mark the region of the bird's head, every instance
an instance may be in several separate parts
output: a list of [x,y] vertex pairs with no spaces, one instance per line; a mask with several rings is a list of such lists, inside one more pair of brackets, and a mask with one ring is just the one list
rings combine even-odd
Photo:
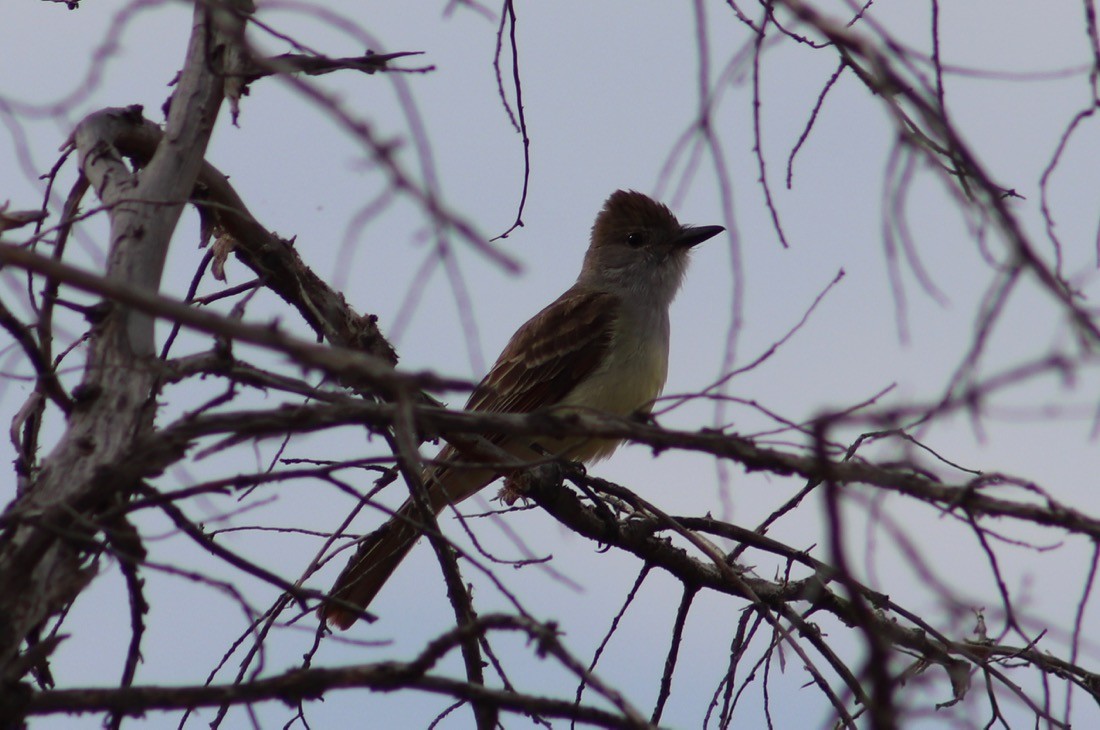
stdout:
[[631,290],[672,298],[679,286],[687,265],[689,252],[694,246],[724,231],[722,226],[682,226],[666,205],[636,191],[618,190],[607,199],[594,224],[580,279],[597,287]]

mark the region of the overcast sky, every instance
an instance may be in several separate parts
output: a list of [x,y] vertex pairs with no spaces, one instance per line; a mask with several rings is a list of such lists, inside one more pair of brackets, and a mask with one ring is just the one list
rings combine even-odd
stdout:
[[[761,62],[761,126],[768,177],[789,247],[782,247],[764,203],[753,148],[750,62],[735,66],[715,116],[724,165],[732,171],[733,208],[724,211],[714,164],[705,155],[686,186],[683,160],[661,176],[676,141],[699,113],[697,27],[686,4],[566,0],[519,4],[517,33],[532,173],[522,228],[495,244],[523,266],[516,275],[455,239],[460,288],[437,267],[418,275],[434,252],[422,215],[401,198],[360,228],[349,222],[385,188],[361,146],[289,84],[264,79],[243,102],[239,129],[223,114],[208,153],[264,225],[290,238],[317,273],[338,285],[358,311],[376,314],[407,367],[478,379],[517,326],[573,283],[596,211],[617,187],[662,194],[683,222],[725,225],[731,232],[700,247],[672,313],[673,349],[666,393],[698,392],[731,367],[747,364],[787,332],[841,269],[846,273],[799,333],[762,367],[734,380],[728,390],[795,421],[861,401],[894,384],[883,405],[935,401],[962,360],[1003,245],[990,233],[984,243],[941,178],[918,163],[905,205],[914,242],[938,296],[930,295],[903,265],[904,309],[891,293],[883,230],[884,182],[896,132],[882,106],[851,74],[840,77],[795,163],[792,189],[785,188],[786,161],[836,63],[834,54],[783,42],[767,47]],[[41,201],[41,180],[76,120],[101,107],[140,104],[155,121],[183,56],[191,17],[186,3],[95,0],[74,11],[46,2],[3,3],[0,15],[0,200],[31,209]],[[350,25],[294,2],[261,3],[260,18],[316,50],[338,57],[376,51],[424,51],[401,64],[436,69],[400,78],[424,124],[442,197],[489,238],[506,230],[515,218],[523,172],[523,147],[502,107],[492,69],[496,21],[461,5],[334,0],[323,5]],[[1020,194],[1012,206],[1047,257],[1053,257],[1040,214],[1039,180],[1072,116],[1089,106],[1089,48],[1081,1],[975,0],[940,4],[943,63],[966,71],[945,78],[947,107],[956,126],[1000,184]],[[1095,515],[1097,377],[1084,372],[1074,383],[1042,378],[996,398],[980,425],[953,416],[919,432],[927,444],[957,464],[1034,479],[1059,499]],[[536,568],[504,575],[547,618],[560,617],[568,647],[588,659],[639,571],[635,560],[598,551],[536,511],[506,518],[526,544],[581,586],[575,591]],[[716,513],[752,527],[802,485],[719,470],[710,459],[631,446],[594,470],[678,514]],[[148,590],[157,591],[138,683],[200,683],[245,624],[218,593],[151,570]],[[377,650],[329,642],[319,659],[333,664],[407,656],[453,621],[430,550],[420,546],[373,606],[382,621],[355,629],[354,638],[394,642]],[[112,569],[75,605],[54,667],[60,687],[116,682],[129,632],[124,587]],[[1073,139],[1049,187],[1066,272],[1087,294],[1096,292],[1098,134],[1090,120]],[[659,678],[679,586],[659,575],[647,585],[597,670],[648,713]],[[998,615],[996,585],[972,534],[925,508],[890,499],[878,505],[919,547],[925,563],[968,605]],[[694,608],[666,722],[673,727],[698,727],[727,658],[729,636],[743,603],[705,595]],[[1032,625],[1070,626],[1087,570],[1089,546],[1069,543],[1051,554],[1000,546],[1006,581]],[[901,559],[886,530],[867,528],[867,509],[853,506],[851,544],[867,581],[961,639],[973,626],[973,614],[952,611]],[[1071,345],[1073,337],[1049,297],[1025,280],[993,335],[984,367],[990,374]],[[405,163],[416,170],[414,143],[396,86],[382,75],[335,74],[313,83],[384,138],[402,142]],[[426,725],[446,702],[337,692],[309,711],[313,727]],[[347,497],[285,488],[274,503],[215,524],[265,524],[333,530],[353,504]],[[771,680],[777,728],[825,723],[824,704],[794,660]],[[723,2],[704,2],[712,81],[745,51],[752,39]],[[748,434],[774,425],[751,408],[699,402],[681,406],[660,419],[669,428],[727,425]],[[930,51],[928,4],[879,1],[867,16],[916,49]],[[196,218],[187,215],[171,251],[164,290],[181,296],[198,262]],[[349,456],[372,448],[359,430],[292,442],[291,457]],[[267,544],[260,558],[290,577],[314,555],[316,540],[285,538]],[[815,504],[778,524],[772,536],[806,548],[821,541],[821,518]],[[201,474],[172,472],[163,486],[262,465],[276,447],[264,443],[252,465],[217,455],[199,464]],[[153,560],[200,565],[234,581],[240,576],[207,564],[182,540],[169,537],[151,544]],[[295,666],[312,637],[308,620],[300,633],[272,643],[268,669]],[[93,269],[102,265],[105,239],[93,224],[70,260]],[[4,419],[15,413],[31,386],[17,383],[0,391]],[[561,673],[535,663],[527,686],[571,686]],[[1074,720],[1080,728],[1100,722],[1096,706],[1079,695]],[[477,595],[481,611],[507,606],[484,580]],[[485,523],[486,540],[503,553],[515,554],[503,532]],[[746,695],[745,728],[759,722],[760,690]],[[5,276],[1,296],[22,314],[16,278]],[[281,726],[291,713],[275,705],[263,708],[264,726]],[[254,40],[271,54],[292,49],[258,33]],[[1046,546],[1052,535],[998,525]],[[197,505],[193,518],[216,517],[228,506]],[[246,282],[250,272],[230,262],[228,284]],[[153,714],[131,725],[174,726],[175,721]],[[169,536],[169,525],[150,514],[146,528]],[[180,352],[209,346],[201,337],[187,337]],[[244,535],[229,544],[246,552],[259,549]],[[260,299],[248,314],[261,322],[269,302]],[[923,706],[948,699],[942,681]],[[67,719],[32,723],[34,727],[77,727]],[[1096,667],[1096,641],[1079,661]],[[737,300],[744,327],[730,334]],[[464,709],[446,727],[468,726]],[[248,723],[239,711],[229,727]]]

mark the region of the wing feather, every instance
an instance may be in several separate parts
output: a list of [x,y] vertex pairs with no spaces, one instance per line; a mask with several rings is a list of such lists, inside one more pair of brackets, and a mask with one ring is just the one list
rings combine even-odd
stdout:
[[561,402],[574,388],[603,363],[610,347],[618,304],[617,296],[599,292],[580,292],[570,289],[520,328],[489,372],[469,397],[466,409],[476,411],[526,413]]

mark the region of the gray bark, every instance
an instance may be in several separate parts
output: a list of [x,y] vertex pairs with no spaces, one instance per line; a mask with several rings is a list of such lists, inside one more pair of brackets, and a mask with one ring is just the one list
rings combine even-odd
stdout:
[[[65,433],[28,486],[3,515],[4,534],[0,538],[0,678],[14,682],[28,669],[19,658],[20,648],[44,621],[65,607],[95,574],[96,533],[105,526],[94,524],[98,512],[130,494],[131,484],[111,479],[112,467],[152,428],[159,369],[155,353],[153,319],[148,314],[116,304],[107,306],[105,318],[96,326],[84,374]],[[225,77],[238,54],[246,8],[197,3],[187,56],[172,103],[165,134],[146,168],[133,174],[110,141],[128,115],[141,114],[138,110],[109,110],[90,116],[79,125],[71,140],[78,152],[81,170],[109,210],[110,240],[107,278],[115,284],[145,292],[157,292],[171,237],[201,169],[207,144],[225,93]]]

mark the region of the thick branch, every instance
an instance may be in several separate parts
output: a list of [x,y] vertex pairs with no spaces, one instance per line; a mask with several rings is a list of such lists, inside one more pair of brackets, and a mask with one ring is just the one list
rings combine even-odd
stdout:
[[248,704],[273,700],[293,702],[317,698],[334,689],[367,688],[379,691],[414,689],[492,706],[501,710],[553,718],[566,718],[606,728],[653,728],[634,708],[624,707],[621,715],[573,702],[486,687],[431,674],[430,670],[449,652],[468,638],[482,636],[492,631],[520,631],[530,636],[539,653],[552,655],[570,671],[577,671],[576,662],[562,648],[552,627],[511,616],[489,615],[451,631],[430,642],[417,658],[409,662],[385,662],[334,669],[294,670],[275,676],[237,684],[190,687],[134,687],[115,689],[80,689],[28,693],[0,706],[10,718],[55,713],[111,712],[135,716],[154,710],[170,710]]
[[[737,435],[711,431],[676,431],[614,416],[591,413],[556,414],[542,411],[528,415],[461,412],[423,406],[413,409],[422,437],[453,437],[457,434],[550,436],[557,438],[581,435],[629,440],[650,445],[656,452],[672,448],[705,453],[740,463],[745,469],[813,480],[821,479],[827,466],[829,477],[839,484],[865,484],[904,494],[949,511],[958,510],[980,517],[1008,517],[1084,535],[1100,541],[1100,522],[1045,496],[1040,504],[988,496],[983,490],[1010,480],[986,475],[958,484],[944,483],[915,470],[902,467],[883,467],[856,459],[823,463],[818,459],[764,447]],[[140,452],[157,469],[158,459],[176,460],[201,437],[231,434],[222,446],[259,438],[283,437],[290,432],[310,432],[338,426],[358,425],[379,429],[391,427],[395,418],[394,406],[349,400],[345,403],[290,406],[269,410],[206,415],[173,424],[139,446]]]
[[[292,244],[264,228],[253,216],[223,173],[205,161],[201,164],[194,186],[182,193],[183,199],[193,200],[214,224],[224,229],[235,241],[234,252],[238,259],[252,270],[267,287],[296,309],[310,327],[331,343],[369,353],[392,365],[397,361],[396,353],[378,329],[375,317],[359,315],[348,305],[341,294],[330,287],[304,263]],[[149,163],[165,137],[165,132],[152,122],[143,118],[140,106],[124,110],[118,109],[101,112],[117,119],[103,140],[140,167]]]
[[[97,327],[81,389],[83,399],[74,410],[66,432],[26,491],[7,509],[6,516],[32,517],[48,512],[57,520],[13,519],[0,539],[0,679],[17,680],[19,648],[48,617],[64,608],[90,580],[94,567],[87,566],[82,552],[91,543],[71,536],[76,516],[110,503],[131,487],[129,483],[107,483],[97,477],[105,465],[117,463],[152,426],[156,374],[152,316],[139,311],[117,306]],[[168,133],[140,178],[130,173],[117,150],[106,141],[113,126],[126,123],[124,112],[94,114],[79,125],[72,138],[80,156],[81,169],[109,209],[111,246],[106,277],[119,286],[144,293],[158,290],[165,257],[179,215],[193,188],[222,98],[222,60],[240,31],[241,16],[220,11],[218,23],[211,20],[214,10],[207,3],[197,3],[186,63],[168,121]]]

